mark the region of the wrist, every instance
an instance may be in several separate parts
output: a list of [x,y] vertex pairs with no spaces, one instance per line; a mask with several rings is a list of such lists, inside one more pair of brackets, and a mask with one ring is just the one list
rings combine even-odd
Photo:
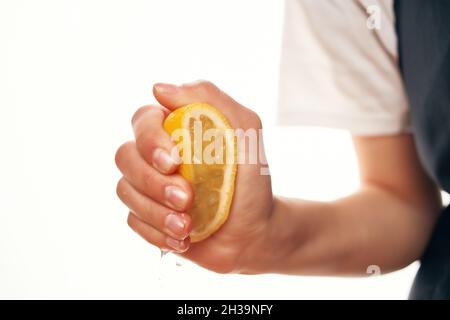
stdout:
[[320,248],[323,235],[328,233],[327,228],[334,228],[335,224],[332,221],[333,211],[328,203],[285,198],[281,197],[274,197],[271,212],[263,227],[252,239],[251,243],[243,250],[239,260],[237,272],[245,274],[278,273],[294,274],[305,273],[313,273],[315,262],[315,254],[311,254],[311,248]]
[[259,228],[257,230],[250,238],[248,243],[243,249],[237,260],[235,273],[244,274],[259,274],[272,272],[274,268],[273,261],[277,259],[281,253],[279,240],[275,239],[276,235],[278,217],[282,206],[280,198],[274,196],[273,199],[271,209]]

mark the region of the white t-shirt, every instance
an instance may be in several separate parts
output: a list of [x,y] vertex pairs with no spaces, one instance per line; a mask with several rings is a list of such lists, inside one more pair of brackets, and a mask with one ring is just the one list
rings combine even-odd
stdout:
[[397,43],[394,20],[393,0],[370,1],[362,0],[285,0],[285,21],[281,64],[279,102],[279,123],[283,125],[302,125],[325,126],[346,129],[355,135],[375,135],[392,134],[409,131],[408,105],[397,61]]

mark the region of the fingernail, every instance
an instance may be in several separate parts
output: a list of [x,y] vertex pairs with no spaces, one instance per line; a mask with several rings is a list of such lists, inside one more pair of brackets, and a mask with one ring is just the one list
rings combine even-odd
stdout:
[[184,241],[180,241],[172,238],[170,237],[166,237],[166,244],[177,251],[181,252],[186,251],[188,247],[187,246]]
[[178,90],[178,86],[172,84],[162,83],[158,83],[154,85],[154,89],[159,93],[166,94],[173,94],[177,92]]
[[172,213],[167,216],[165,220],[165,225],[170,232],[177,236],[186,237],[187,237],[187,235],[185,231],[185,224],[183,220],[176,214]]
[[164,150],[160,148],[157,148],[153,153],[153,165],[156,169],[162,173],[166,173],[170,171],[173,167],[175,164],[175,162],[169,154]]
[[166,199],[171,205],[177,209],[183,210],[185,207],[187,203],[188,197],[186,193],[179,188],[174,186],[170,186],[166,187],[165,192]]

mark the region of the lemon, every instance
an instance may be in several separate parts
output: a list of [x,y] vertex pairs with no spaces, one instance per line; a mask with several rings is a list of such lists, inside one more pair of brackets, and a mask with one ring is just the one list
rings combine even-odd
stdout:
[[188,212],[191,216],[193,226],[190,234],[191,242],[197,242],[205,239],[218,230],[228,218],[233,196],[235,179],[237,171],[236,159],[237,155],[237,147],[232,128],[225,116],[216,108],[206,103],[193,103],[177,109],[168,115],[164,123],[164,129],[171,135],[173,141],[177,144],[182,163],[177,171],[190,182],[194,190],[194,202]]

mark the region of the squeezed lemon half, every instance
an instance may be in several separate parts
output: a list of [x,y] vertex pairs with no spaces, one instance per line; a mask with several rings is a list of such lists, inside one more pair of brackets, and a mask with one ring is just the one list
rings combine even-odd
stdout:
[[233,196],[235,179],[237,171],[236,159],[237,155],[237,146],[231,125],[224,115],[217,108],[205,103],[194,103],[177,109],[168,116],[164,123],[164,129],[172,136],[172,140],[178,145],[179,155],[183,161],[177,171],[192,184],[195,196],[193,206],[187,211],[191,215],[193,226],[190,234],[191,242],[197,242],[205,239],[218,230],[228,218]]

